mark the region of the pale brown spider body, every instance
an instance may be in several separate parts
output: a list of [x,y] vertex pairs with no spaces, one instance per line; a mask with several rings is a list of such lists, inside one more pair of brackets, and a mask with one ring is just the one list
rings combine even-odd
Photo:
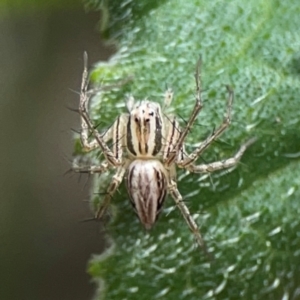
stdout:
[[[111,182],[108,186],[104,200],[96,212],[96,218],[101,218],[105,212],[113,195],[126,175],[126,186],[133,207],[141,222],[146,229],[151,229],[162,209],[165,198],[168,193],[175,201],[190,229],[194,235],[198,245],[206,251],[205,245],[197,225],[184,202],[176,184],[176,166],[195,173],[205,173],[236,166],[248,146],[254,142],[253,138],[240,147],[239,151],[231,158],[206,164],[195,165],[195,161],[209,146],[214,141],[223,133],[230,123],[233,98],[233,91],[227,86],[229,95],[226,115],[222,124],[190,154],[186,153],[184,146],[185,139],[202,107],[200,83],[200,59],[198,62],[195,75],[196,87],[196,99],[194,108],[185,126],[182,130],[175,116],[164,116],[160,104],[146,100],[136,102],[131,96],[127,100],[128,113],[121,114],[110,129],[101,134],[96,130],[88,114],[88,104],[91,94],[88,90],[87,56],[85,52],[84,59],[84,69],[82,81],[79,111],[81,118],[81,140],[84,150],[89,151],[100,147],[106,160],[98,166],[91,166],[83,171],[91,173],[102,173],[111,168],[116,170]],[[165,94],[164,106],[168,106],[172,100],[173,93],[168,89]],[[113,139],[113,145],[111,150],[106,143]],[[74,171],[81,172],[84,168],[74,167]],[[94,138],[90,141],[90,136]]]

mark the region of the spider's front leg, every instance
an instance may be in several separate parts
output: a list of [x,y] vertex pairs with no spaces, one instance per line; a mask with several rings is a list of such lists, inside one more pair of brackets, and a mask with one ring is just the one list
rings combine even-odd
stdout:
[[[87,54],[85,51],[84,56],[84,68],[82,76],[82,82],[81,87],[79,109],[79,113],[81,117],[81,124],[82,128],[81,133],[81,139],[84,149],[88,151],[92,150],[98,147],[100,147],[105,157],[109,164],[116,167],[121,165],[122,161],[120,156],[116,156],[109,148],[106,142],[101,134],[97,131],[92,122],[88,113],[88,106],[91,95],[88,90],[88,71],[87,67],[88,61]],[[90,132],[94,138],[90,143],[88,137]]]
[[[82,75],[82,79],[79,108],[79,113],[81,117],[81,141],[83,146],[86,151],[89,151],[97,148],[101,149],[106,160],[99,165],[101,166],[80,167],[76,166],[72,169],[77,172],[92,173],[101,173],[105,172],[110,168],[117,168],[116,174],[113,177],[111,182],[106,191],[106,194],[95,215],[95,218],[100,219],[104,214],[108,207],[112,197],[122,181],[127,167],[127,161],[123,159],[123,147],[125,146],[126,134],[126,126],[128,119],[128,114],[122,114],[117,118],[113,124],[105,133],[101,134],[98,132],[92,122],[88,113],[88,107],[90,98],[94,91],[88,91],[88,84],[87,55],[84,52],[84,70]],[[112,150],[108,147],[107,143],[109,140],[113,140]],[[89,142],[89,135],[93,135],[93,140]]]
[[199,113],[203,106],[201,96],[201,88],[200,75],[201,59],[199,59],[196,66],[195,78],[196,86],[196,100],[194,108],[190,117],[186,125],[186,126],[182,132],[180,132],[180,135],[169,154],[165,162],[166,165],[169,166],[173,163],[174,163],[177,158],[178,153],[179,153],[182,148],[182,146],[187,135],[190,131]]
[[[104,142],[106,143],[111,140],[114,140],[113,149],[113,154],[117,159],[122,157],[123,133],[123,129],[119,126],[124,126],[126,115],[120,115],[110,128],[104,132],[101,136]],[[86,167],[87,166],[79,166],[77,163],[73,162],[72,170],[77,173],[87,173],[92,174],[96,173],[100,174],[105,172],[109,170],[113,166],[106,161],[105,161],[98,165],[94,165]],[[88,135],[89,129],[86,122],[81,117],[81,127],[82,127],[80,136],[83,148],[86,152],[93,150],[99,147],[97,140],[93,139],[90,143],[88,140]]]

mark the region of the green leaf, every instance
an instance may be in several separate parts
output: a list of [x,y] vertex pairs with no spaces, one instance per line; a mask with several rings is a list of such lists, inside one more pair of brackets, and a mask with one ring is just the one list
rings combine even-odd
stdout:
[[[104,127],[109,126],[118,115],[125,110],[125,94],[130,92],[138,99],[148,99],[162,102],[166,84],[174,89],[175,97],[172,105],[176,114],[180,115],[184,122],[190,115],[194,102],[195,84],[193,76],[197,59],[202,56],[202,82],[204,106],[187,141],[187,150],[192,150],[221,123],[226,109],[226,84],[233,86],[235,91],[234,111],[232,124],[219,141],[213,144],[198,161],[200,163],[219,160],[232,156],[243,142],[254,136],[259,140],[247,151],[237,169],[205,176],[178,171],[178,186],[188,206],[198,223],[210,249],[216,257],[214,262],[209,261],[194,244],[193,237],[171,198],[167,199],[165,209],[153,230],[146,234],[133,212],[123,185],[112,203],[115,216],[108,227],[110,251],[105,253],[105,257],[92,259],[89,272],[96,278],[103,278],[101,294],[107,299],[293,299],[299,298],[300,278],[300,223],[299,219],[300,181],[300,105],[299,101],[300,71],[300,7],[297,0],[278,1],[274,0],[196,1],[176,1],[154,2],[153,7],[146,6],[147,1],[123,1],[117,9],[114,1],[108,2],[106,8],[109,13],[106,29],[118,42],[119,51],[112,61],[99,67],[93,74],[93,78],[102,82],[115,82],[133,75],[133,82],[105,93],[92,104],[92,114],[96,124],[100,119]],[[104,192],[110,176],[95,179],[94,190]],[[122,12],[124,18],[118,18]]]

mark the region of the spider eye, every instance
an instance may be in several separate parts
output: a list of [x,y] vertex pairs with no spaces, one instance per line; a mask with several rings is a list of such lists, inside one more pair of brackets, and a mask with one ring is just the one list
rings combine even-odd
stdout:
[[149,122],[150,121],[149,117],[148,119],[145,119],[145,122]]
[[150,116],[154,116],[154,112],[150,112],[149,115]]
[[139,122],[139,120],[136,116],[135,121],[135,122]]

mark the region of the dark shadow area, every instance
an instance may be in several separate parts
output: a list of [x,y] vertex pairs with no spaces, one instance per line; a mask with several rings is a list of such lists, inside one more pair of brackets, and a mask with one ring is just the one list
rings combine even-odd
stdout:
[[85,177],[81,182],[76,174],[63,175],[70,167],[74,145],[72,129],[79,129],[79,116],[66,108],[78,106],[79,95],[70,90],[79,90],[83,65],[82,59],[83,51],[88,51],[90,63],[108,59],[114,50],[106,46],[100,41],[100,34],[96,29],[100,14],[86,14],[80,5],[78,9],[63,11],[28,11],[24,14],[7,14],[0,19],[1,57],[0,90],[1,96],[0,109],[1,163],[0,240],[0,264],[1,276],[0,299],[11,299],[75,300],[92,299],[95,287],[86,271],[88,261],[92,254],[100,254],[104,247],[101,224],[94,222],[79,222],[92,216],[86,201],[89,197],[90,189]]
[[293,74],[300,75],[300,52],[298,53],[297,53],[289,63],[288,65],[289,69],[288,71],[289,71]]

